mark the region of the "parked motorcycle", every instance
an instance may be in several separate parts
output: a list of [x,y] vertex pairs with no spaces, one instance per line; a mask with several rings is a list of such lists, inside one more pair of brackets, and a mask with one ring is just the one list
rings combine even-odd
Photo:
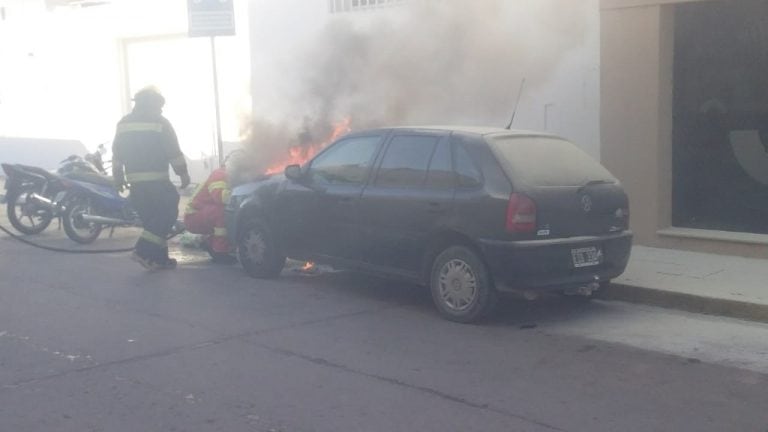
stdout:
[[60,183],[61,177],[38,167],[16,164],[9,164],[3,163],[2,168],[6,175],[6,184],[5,182],[7,214],[9,221],[14,228],[23,233],[30,235],[40,233],[48,227],[58,211],[54,200],[64,197],[59,195],[66,188]]
[[122,196],[118,190],[111,184],[96,184],[83,181],[71,180],[65,208],[62,217],[62,221],[66,235],[71,239],[82,244],[89,244],[96,240],[105,227],[141,227],[141,222],[138,215],[127,198]]
[[[128,198],[122,196],[118,190],[112,185],[102,185],[79,181],[70,181],[71,185],[67,195],[65,208],[62,217],[63,224],[66,235],[71,239],[82,244],[89,244],[97,239],[104,228],[131,227],[143,227],[138,214],[131,205]],[[183,232],[185,228],[182,221],[176,221],[171,233],[171,237]]]
[[59,217],[63,212],[69,185],[68,181],[71,179],[111,185],[111,180],[102,174],[93,164],[78,156],[73,155],[62,161],[55,174],[42,168],[28,165],[3,163],[2,168],[7,177],[5,182],[7,214],[9,221],[14,228],[27,235],[38,234],[47,228],[53,219]]

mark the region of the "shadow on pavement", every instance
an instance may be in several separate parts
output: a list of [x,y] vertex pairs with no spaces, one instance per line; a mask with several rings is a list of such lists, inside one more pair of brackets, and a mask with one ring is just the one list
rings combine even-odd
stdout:
[[[433,305],[430,290],[426,287],[348,271],[331,272],[313,275],[306,275],[287,269],[277,281],[289,281],[325,290],[331,290],[349,296],[391,303],[400,306],[440,319]],[[550,322],[564,321],[598,313],[605,308],[599,303],[585,298],[556,295],[543,295],[536,300],[531,301],[520,298],[507,296],[501,298],[495,314],[477,325],[497,327],[516,327],[522,329],[531,329]]]

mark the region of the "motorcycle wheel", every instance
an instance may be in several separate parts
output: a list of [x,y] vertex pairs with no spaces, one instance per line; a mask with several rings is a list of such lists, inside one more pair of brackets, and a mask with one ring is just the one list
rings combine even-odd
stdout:
[[83,221],[83,215],[91,212],[90,200],[85,197],[73,197],[68,203],[62,219],[65,232],[68,237],[74,241],[83,244],[90,244],[98,238],[103,228],[102,224]]
[[10,191],[6,198],[7,204],[7,214],[9,221],[14,228],[23,234],[32,235],[37,234],[45,230],[50,224],[53,218],[53,213],[48,209],[42,208],[28,200],[29,195],[37,191],[37,188],[30,188],[28,187]]

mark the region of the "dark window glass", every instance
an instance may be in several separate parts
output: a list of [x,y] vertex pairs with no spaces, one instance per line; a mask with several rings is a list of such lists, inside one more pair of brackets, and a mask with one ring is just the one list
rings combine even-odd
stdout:
[[426,181],[425,186],[433,188],[442,188],[449,189],[455,187],[455,176],[452,167],[450,148],[446,143],[438,145],[432,157],[429,168]]
[[489,144],[495,151],[501,163],[507,170],[510,177],[515,181],[519,180],[534,186],[580,186],[595,180],[615,182],[613,176],[594,159],[573,144],[562,139],[546,137],[516,137],[503,136],[488,138]]
[[757,0],[730,2],[691,2],[675,6],[674,45],[673,99],[672,170],[672,226],[708,230],[768,234],[768,120],[766,108],[768,104],[768,55],[768,1]]
[[480,172],[475,165],[470,156],[462,145],[455,145],[455,154],[456,172],[458,176],[458,184],[462,187],[474,187],[479,186],[482,182],[482,177]]
[[377,147],[380,140],[379,136],[362,137],[350,138],[339,142],[318,157],[312,162],[310,171],[313,179],[316,182],[335,184],[361,184],[365,181]]
[[380,186],[395,187],[419,187],[423,185],[427,173],[427,169],[437,141],[437,137],[421,136],[396,136],[391,142],[382,161],[377,178],[376,184]]

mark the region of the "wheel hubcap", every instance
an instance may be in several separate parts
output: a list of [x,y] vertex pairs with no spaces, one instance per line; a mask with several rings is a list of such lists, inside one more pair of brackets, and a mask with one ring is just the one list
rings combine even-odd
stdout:
[[245,238],[243,243],[247,252],[247,256],[252,262],[257,263],[263,262],[266,248],[266,242],[261,232],[255,231],[249,231],[248,235]]
[[456,311],[463,311],[469,308],[475,301],[477,294],[477,280],[475,275],[470,266],[462,260],[458,259],[454,259],[444,264],[439,273],[439,294],[444,304],[450,309]]
[[24,225],[24,221],[28,221],[27,227],[34,228],[43,223],[44,215],[35,203],[31,202],[29,198],[30,193],[25,193],[18,196],[15,202],[17,207],[14,210],[17,219]]
[[86,222],[83,218],[84,215],[89,213],[91,208],[86,204],[79,204],[72,210],[71,217],[72,225],[75,229],[82,230],[86,231],[87,233],[92,234],[98,229],[98,224],[89,222]]

